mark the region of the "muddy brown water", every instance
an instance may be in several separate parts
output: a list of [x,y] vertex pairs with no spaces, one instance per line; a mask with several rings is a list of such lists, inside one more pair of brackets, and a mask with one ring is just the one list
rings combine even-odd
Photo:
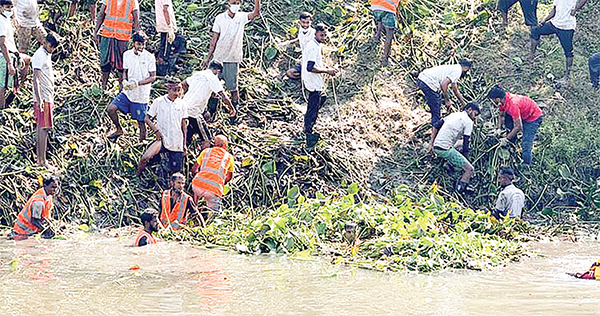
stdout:
[[[482,272],[472,271],[449,271],[427,274],[405,273],[383,273],[330,264],[324,260],[302,261],[280,256],[247,256],[229,252],[203,249],[173,242],[162,242],[157,245],[140,248],[129,247],[134,237],[120,239],[91,235],[82,235],[70,240],[28,240],[19,242],[0,240],[0,315],[600,315],[600,281],[579,280],[568,276],[564,272],[585,271],[592,262],[600,258],[599,243],[544,243],[528,244],[540,255],[502,268]],[[139,270],[129,270],[138,265]]]

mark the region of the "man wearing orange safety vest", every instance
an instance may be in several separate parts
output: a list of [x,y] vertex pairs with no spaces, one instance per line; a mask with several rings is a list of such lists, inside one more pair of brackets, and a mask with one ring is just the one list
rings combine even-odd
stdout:
[[140,217],[141,222],[144,228],[140,230],[136,238],[134,246],[138,247],[143,246],[150,244],[156,244],[157,242],[156,238],[151,234],[158,231],[158,225],[155,214],[156,214],[156,210],[152,209],[146,209],[144,213]]
[[99,46],[100,56],[100,64],[102,72],[102,86],[103,92],[106,88],[109,74],[114,69],[117,73],[120,91],[122,87],[123,63],[123,54],[127,50],[129,42],[133,33],[139,31],[139,5],[138,0],[104,0],[96,23],[96,28],[94,36],[96,42]]
[[15,222],[13,229],[13,236],[15,240],[20,240],[25,239],[29,236],[41,232],[43,238],[51,238],[54,236],[54,232],[50,227],[49,222],[51,214],[50,213],[53,205],[52,200],[52,196],[58,192],[59,186],[59,180],[55,177],[47,177],[42,182],[42,187],[35,192],[27,201],[22,210],[19,214]]
[[160,215],[160,222],[162,227],[167,227],[170,225],[173,230],[177,230],[181,228],[181,224],[185,224],[190,216],[197,213],[196,206],[191,196],[184,192],[185,178],[183,174],[176,172],[171,177],[171,189],[163,191],[160,203],[161,214]]
[[381,63],[382,66],[387,66],[391,47],[391,43],[394,36],[394,32],[398,29],[396,18],[397,14],[397,9],[400,0],[371,0],[371,9],[373,13],[376,25],[376,31],[374,35],[373,40],[376,44],[379,43],[382,32],[385,30],[386,40],[385,40],[383,57]]
[[214,140],[214,147],[208,148],[203,150],[193,167],[193,172],[197,173],[192,182],[192,187],[194,194],[194,200],[196,203],[200,197],[206,201],[206,205],[210,210],[218,212],[221,206],[221,199],[223,195],[224,185],[231,180],[234,168],[234,157],[226,151],[228,140],[226,136],[222,135],[217,135]]

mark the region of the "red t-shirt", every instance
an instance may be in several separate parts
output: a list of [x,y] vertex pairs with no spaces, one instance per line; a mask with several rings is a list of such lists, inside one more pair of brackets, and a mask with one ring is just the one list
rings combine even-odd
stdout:
[[507,112],[514,120],[520,117],[523,122],[532,122],[536,120],[541,116],[543,112],[539,107],[536,102],[527,96],[518,95],[509,93],[506,93],[504,103],[499,107],[499,111]]

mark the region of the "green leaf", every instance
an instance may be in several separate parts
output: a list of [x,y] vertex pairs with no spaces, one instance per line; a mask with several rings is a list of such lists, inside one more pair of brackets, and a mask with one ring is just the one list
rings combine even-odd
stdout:
[[567,165],[564,164],[560,166],[559,170],[558,170],[560,175],[563,179],[567,180],[571,178],[571,173]]
[[187,10],[188,12],[192,12],[196,11],[201,8],[196,4],[192,3],[187,6]]
[[287,195],[288,205],[289,207],[293,207],[295,204],[300,194],[300,190],[298,186],[296,185],[289,189],[288,188]]
[[273,58],[277,55],[277,51],[274,47],[270,46],[265,51],[265,55],[269,60],[273,60]]
[[49,11],[47,10],[42,10],[39,15],[39,20],[43,22],[48,20],[49,16]]
[[251,157],[247,157],[242,160],[242,167],[245,167],[250,166],[254,164],[254,159]]
[[299,258],[309,258],[310,256],[310,250],[308,249],[305,250],[296,252],[294,255],[294,257]]
[[356,183],[352,183],[347,189],[348,196],[349,195],[354,195],[358,193],[359,189],[358,184]]
[[290,34],[295,36],[298,32],[298,27],[291,27],[289,30],[289,32]]
[[264,173],[268,175],[273,174],[274,174],[276,169],[276,165],[274,161],[272,160],[271,160],[262,165],[262,169]]

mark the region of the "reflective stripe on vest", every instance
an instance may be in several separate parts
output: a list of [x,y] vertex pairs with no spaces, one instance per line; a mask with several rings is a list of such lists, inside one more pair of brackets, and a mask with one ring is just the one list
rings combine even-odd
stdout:
[[45,192],[43,188],[40,188],[30,197],[19,214],[13,228],[17,234],[25,234],[30,235],[39,232],[39,229],[33,223],[32,217],[33,213],[33,209],[32,207],[35,202],[43,202],[43,208],[41,218],[48,218],[50,209],[52,205],[50,197],[47,197]]
[[172,229],[179,229],[181,224],[183,224],[187,219],[187,205],[189,202],[190,196],[183,191],[181,195],[171,210],[171,190],[165,190],[162,194],[162,207],[160,219],[165,228],[170,222]]
[[[224,187],[226,168],[231,155],[221,148],[217,149],[213,148],[208,148],[206,152],[201,164],[198,172],[194,179],[199,186],[199,188],[215,194],[220,197],[222,196]],[[218,163],[218,166],[214,159],[209,159],[214,155],[217,157],[221,149],[223,152],[223,156]]]
[[118,0],[107,0],[105,19],[104,20],[101,31],[101,35],[108,38],[115,38],[124,41],[129,41],[131,37],[133,22],[133,15],[131,11],[131,7],[133,0],[122,0],[123,2],[119,5]]
[[147,232],[143,229],[141,229],[140,232],[139,232],[135,242],[135,246],[140,246],[139,244],[140,242],[143,237],[146,237],[146,244],[154,244],[157,242],[155,238],[151,234]]
[[390,12],[395,14],[399,3],[399,0],[371,0],[371,7],[372,11],[385,11]]

